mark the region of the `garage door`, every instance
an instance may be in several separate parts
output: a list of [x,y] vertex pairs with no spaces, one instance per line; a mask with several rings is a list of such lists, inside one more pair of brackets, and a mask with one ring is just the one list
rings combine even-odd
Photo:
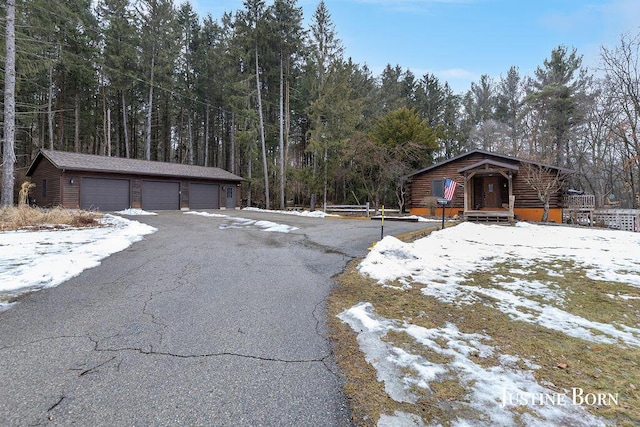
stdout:
[[180,210],[180,184],[177,182],[143,181],[142,190],[142,209],[149,210]]
[[190,209],[219,209],[219,185],[198,183],[190,183],[189,188],[189,205]]
[[122,179],[86,178],[82,178],[80,190],[80,205],[82,209],[94,209],[104,211],[119,211],[130,207],[130,181]]

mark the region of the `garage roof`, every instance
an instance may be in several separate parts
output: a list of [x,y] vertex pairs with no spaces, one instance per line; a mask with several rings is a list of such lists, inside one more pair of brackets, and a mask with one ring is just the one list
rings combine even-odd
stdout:
[[40,161],[44,158],[48,159],[56,168],[64,170],[132,174],[157,176],[182,177],[231,181],[242,181],[242,178],[220,168],[199,166],[134,159],[83,154],[50,150],[41,149],[27,171],[26,175],[31,176]]

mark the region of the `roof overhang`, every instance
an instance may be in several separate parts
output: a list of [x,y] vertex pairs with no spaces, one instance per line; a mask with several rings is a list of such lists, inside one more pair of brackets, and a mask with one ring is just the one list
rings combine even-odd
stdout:
[[490,159],[484,159],[480,161],[468,166],[458,169],[458,173],[463,174],[467,172],[473,171],[477,173],[494,173],[498,171],[510,171],[513,173],[519,172],[519,166],[515,164],[511,164]]

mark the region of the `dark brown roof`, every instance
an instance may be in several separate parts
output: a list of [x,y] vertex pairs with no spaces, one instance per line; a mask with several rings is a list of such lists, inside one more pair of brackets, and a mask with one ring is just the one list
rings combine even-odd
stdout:
[[31,164],[26,175],[31,176],[40,161],[44,158],[48,159],[56,168],[64,170],[132,174],[152,176],[177,177],[183,177],[199,179],[211,179],[229,181],[242,181],[242,178],[220,168],[188,165],[182,164],[103,156],[48,150],[42,149]]
[[474,154],[482,154],[489,157],[492,157],[498,161],[509,162],[516,162],[522,164],[530,164],[551,169],[556,170],[563,174],[570,174],[575,172],[566,168],[541,163],[525,159],[500,154],[478,149],[460,154],[454,157],[415,172],[406,176],[407,179],[431,170]]

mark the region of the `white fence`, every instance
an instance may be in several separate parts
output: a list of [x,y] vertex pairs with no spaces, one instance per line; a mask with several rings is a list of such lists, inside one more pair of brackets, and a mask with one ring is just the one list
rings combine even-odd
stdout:
[[627,231],[637,232],[640,231],[640,210],[636,209],[596,209],[593,214],[593,221],[596,226],[600,226]]

